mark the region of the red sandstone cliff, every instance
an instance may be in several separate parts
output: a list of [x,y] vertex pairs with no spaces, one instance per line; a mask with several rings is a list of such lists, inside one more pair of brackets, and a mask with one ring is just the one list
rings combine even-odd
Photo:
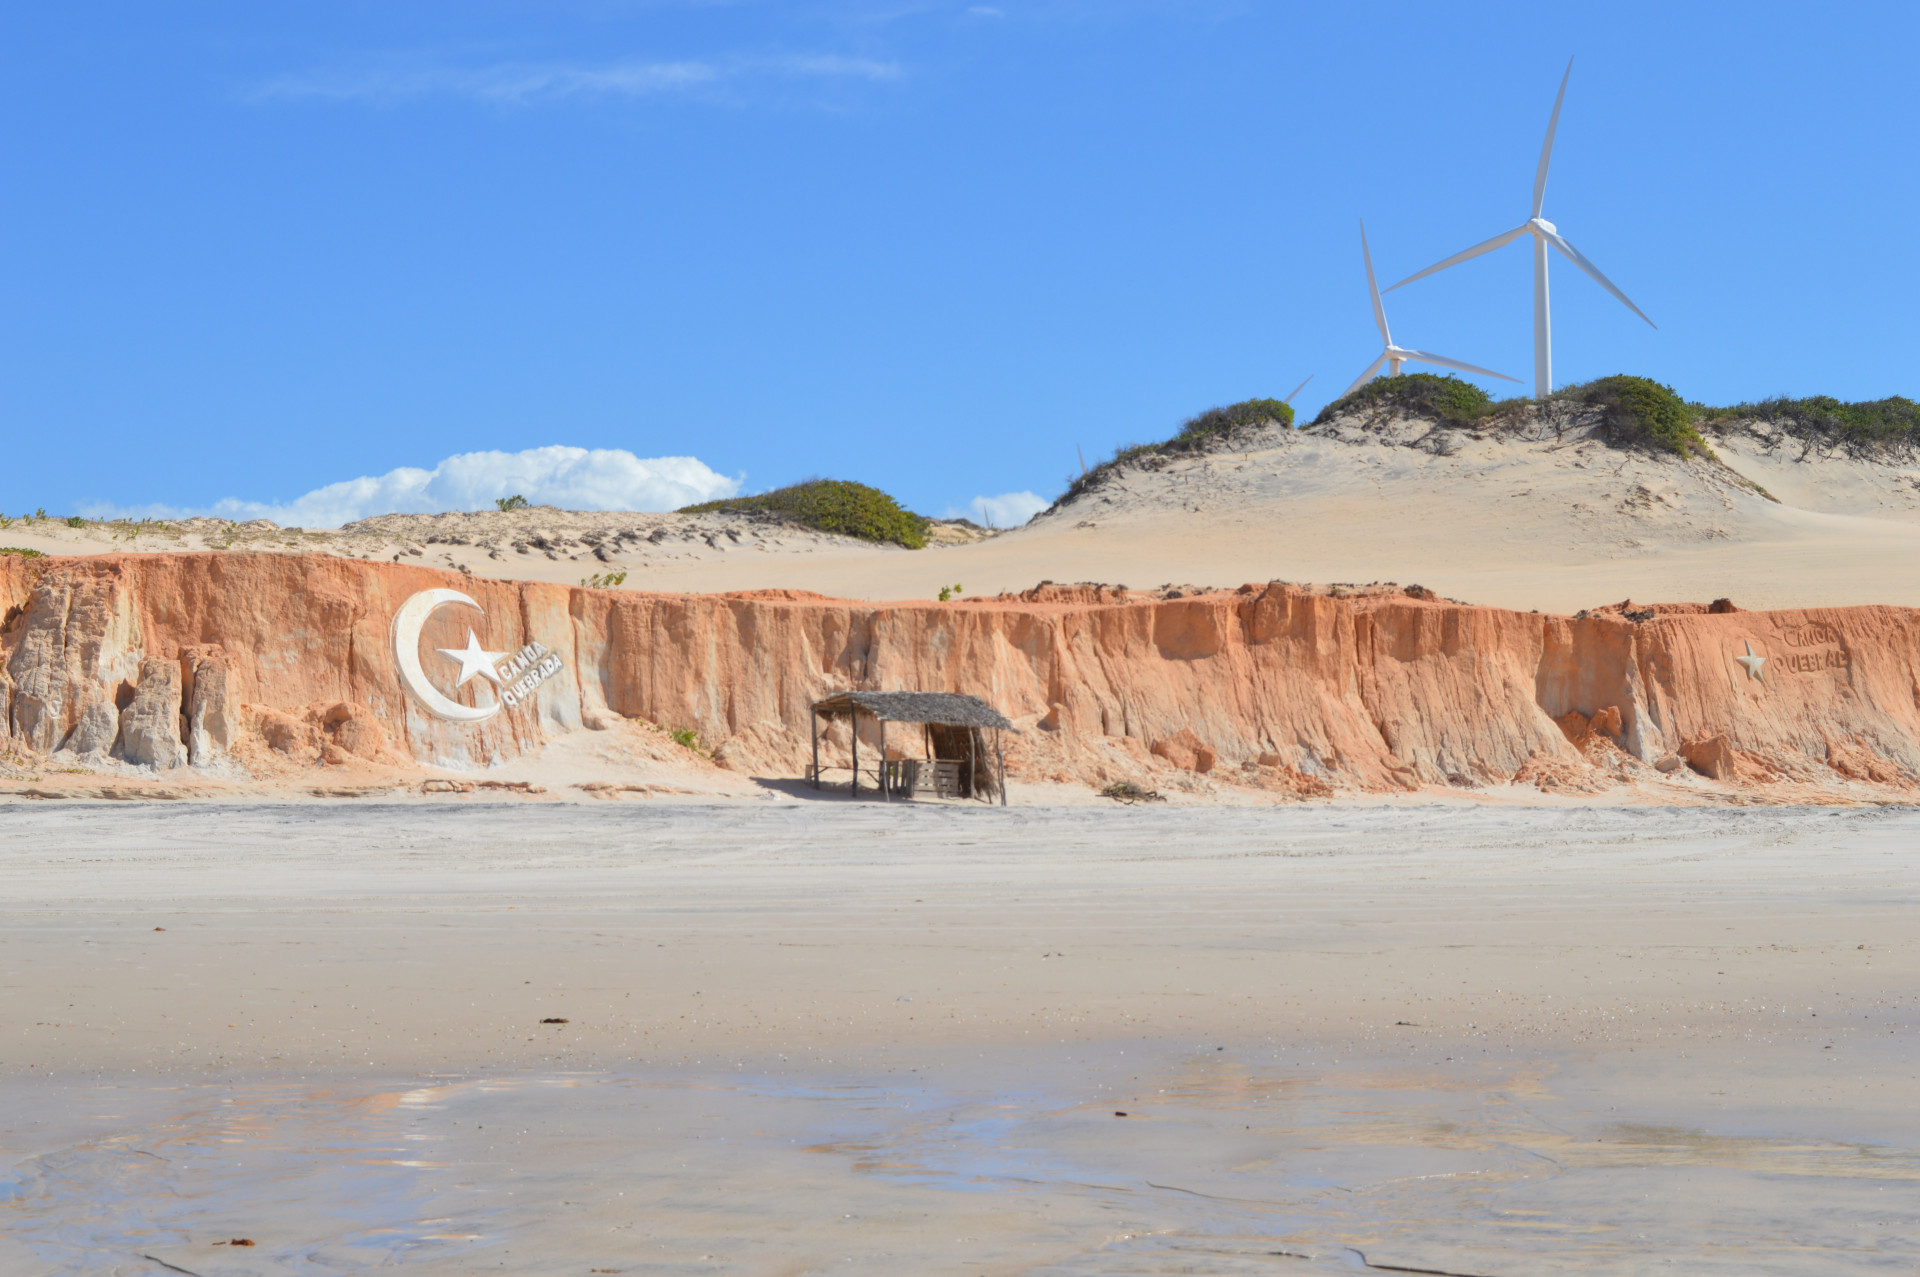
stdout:
[[[0,725],[13,748],[149,767],[245,770],[248,756],[317,765],[359,757],[403,766],[484,767],[618,715],[697,730],[723,764],[758,775],[796,775],[807,750],[808,703],[845,687],[971,691],[999,707],[1025,729],[1010,753],[1010,770],[1022,778],[1101,781],[1145,773],[1165,758],[1298,793],[1330,783],[1369,791],[1525,779],[1576,789],[1684,755],[1698,770],[1747,784],[1860,782],[1903,794],[1920,775],[1920,611],[1887,607],[1715,614],[1694,605],[1572,618],[1458,605],[1392,593],[1341,598],[1279,584],[1174,599],[1051,586],[1006,599],[873,605],[800,594],[660,595],[485,580],[421,568],[311,556],[208,554],[27,560],[0,555]],[[559,671],[519,705],[473,726],[436,719],[404,690],[394,656],[392,618],[408,597],[430,588],[461,589],[484,609],[442,608],[424,629],[420,650],[463,648],[470,627],[486,649],[511,652],[535,642],[559,655]],[[1737,660],[1749,646],[1764,662],[1756,679]]]

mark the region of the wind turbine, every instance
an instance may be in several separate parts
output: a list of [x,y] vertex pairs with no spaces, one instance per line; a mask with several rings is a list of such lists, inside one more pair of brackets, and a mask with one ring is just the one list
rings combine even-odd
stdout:
[[1361,229],[1363,252],[1374,317],[1384,343],[1383,352],[1340,397],[1351,395],[1375,375],[1384,364],[1389,366],[1389,376],[1399,376],[1404,362],[1420,362],[1512,381],[1517,379],[1483,368],[1420,350],[1405,348],[1395,345],[1391,336],[1371,262],[1363,221]]
[[1281,401],[1291,406],[1292,399],[1296,397],[1313,378],[1314,374],[1310,374],[1308,378],[1304,379],[1299,385],[1295,387],[1291,393]]
[[1658,327],[1590,261],[1560,235],[1555,225],[1541,217],[1551,152],[1572,64],[1570,58],[1549,122],[1537,171],[1530,218],[1521,226],[1447,258],[1389,287],[1388,292],[1464,261],[1499,248],[1525,234],[1533,235],[1534,261],[1534,328],[1536,397],[1544,399],[1552,390],[1550,319],[1548,275],[1548,245],[1556,249],[1652,327]]

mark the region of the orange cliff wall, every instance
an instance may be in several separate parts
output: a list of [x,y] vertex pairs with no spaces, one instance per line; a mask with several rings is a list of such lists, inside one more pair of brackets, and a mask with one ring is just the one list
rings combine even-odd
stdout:
[[[1672,752],[1720,754],[1729,779],[1815,781],[1843,776],[1904,791],[1920,774],[1920,611],[1886,607],[1711,614],[1695,606],[1567,618],[1380,594],[1341,598],[1280,584],[1163,600],[1084,586],[960,603],[867,604],[781,591],[726,595],[663,595],[479,579],[418,567],[311,556],[208,554],[24,560],[0,555],[0,719],[11,747],[45,755],[63,748],[160,768],[186,762],[244,772],[250,756],[317,764],[360,757],[401,766],[484,767],[535,749],[549,737],[627,717],[697,730],[724,764],[761,775],[796,775],[807,754],[808,703],[845,687],[969,691],[996,705],[1023,729],[1009,758],[1015,776],[1105,782],[1159,767],[1147,751],[1185,731],[1227,765],[1261,759],[1342,786],[1375,791],[1593,769],[1600,753],[1649,764]],[[423,634],[421,650],[464,647],[470,626],[491,651],[536,641],[562,656],[562,670],[523,704],[476,726],[432,718],[402,688],[393,654],[391,620],[405,599],[427,588],[461,589],[485,609],[442,608]],[[1764,680],[1752,680],[1734,660],[1748,645],[1767,658]],[[443,688],[453,665],[429,654]]]

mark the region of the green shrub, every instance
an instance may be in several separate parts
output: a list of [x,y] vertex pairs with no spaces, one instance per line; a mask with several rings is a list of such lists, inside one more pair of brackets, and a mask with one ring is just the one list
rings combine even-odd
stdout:
[[1184,422],[1175,440],[1200,441],[1210,436],[1224,434],[1245,426],[1259,425],[1271,422],[1283,428],[1292,428],[1295,413],[1289,404],[1276,399],[1251,399],[1228,406],[1211,408]]
[[581,579],[580,585],[585,588],[607,589],[616,588],[623,584],[627,576],[626,572],[595,574]]
[[1249,399],[1223,407],[1213,407],[1185,421],[1173,438],[1157,443],[1124,445],[1116,450],[1112,458],[1069,479],[1069,486],[1061,501],[1071,500],[1085,493],[1121,466],[1151,457],[1204,451],[1238,430],[1272,424],[1282,429],[1292,429],[1295,414],[1290,405],[1278,399]]
[[700,751],[700,743],[697,731],[690,728],[672,729],[669,734],[672,739],[683,747],[696,752]]
[[813,479],[755,496],[711,501],[683,507],[679,513],[688,514],[740,510],[761,510],[776,513],[817,530],[879,543],[894,543],[910,549],[924,548],[929,520],[900,506],[890,495],[866,485],[843,480]]
[[512,510],[529,508],[530,503],[523,495],[515,494],[507,497],[496,498],[494,502],[498,510],[503,512]]
[[1685,456],[1691,453],[1712,457],[1712,451],[1695,427],[1695,410],[1670,387],[1650,379],[1626,375],[1616,375],[1564,388],[1548,396],[1551,400],[1603,407],[1606,411],[1605,428],[1616,442],[1645,446]]
[[80,516],[71,516],[66,519],[67,526],[75,528],[79,528],[85,526],[86,521]]
[[1420,372],[1393,377],[1377,377],[1322,409],[1312,424],[1319,425],[1343,413],[1370,408],[1397,407],[1411,414],[1426,416],[1457,426],[1472,426],[1500,412],[1516,401],[1496,401],[1482,388],[1453,375]]
[[44,557],[43,552],[34,549],[18,547],[0,547],[0,555],[13,555],[28,558]]
[[1797,434],[1822,437],[1853,445],[1920,445],[1920,405],[1900,395],[1876,401],[1844,402],[1827,395],[1799,399],[1779,398],[1721,408],[1699,407],[1695,408],[1704,420],[1757,419],[1784,423]]

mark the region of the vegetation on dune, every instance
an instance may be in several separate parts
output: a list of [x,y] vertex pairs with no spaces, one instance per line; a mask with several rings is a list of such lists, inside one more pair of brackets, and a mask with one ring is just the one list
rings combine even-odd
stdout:
[[[1696,410],[1669,387],[1644,377],[1617,375],[1562,388],[1551,395],[1548,401],[1604,409],[1606,434],[1618,443],[1686,454],[1712,455],[1695,424]],[[1416,373],[1395,377],[1377,378],[1324,408],[1312,424],[1318,425],[1350,412],[1390,407],[1455,427],[1466,428],[1499,423],[1535,406],[1532,398],[1493,399],[1485,390],[1458,377],[1444,374]]]
[[1819,437],[1854,446],[1920,445],[1920,405],[1900,395],[1876,401],[1844,402],[1827,395],[1796,399],[1782,397],[1718,408],[1695,405],[1695,411],[1703,421],[1759,420],[1782,423],[1796,434]]
[[1222,407],[1212,407],[1183,423],[1178,434],[1162,448],[1184,443],[1189,448],[1199,445],[1211,437],[1225,435],[1243,427],[1271,424],[1290,429],[1294,420],[1293,408],[1284,401],[1268,398],[1256,398]]
[[1185,421],[1173,437],[1162,442],[1124,445],[1108,460],[1070,478],[1068,488],[1059,501],[1070,501],[1096,486],[1117,468],[1158,457],[1205,451],[1242,430],[1269,427],[1291,429],[1294,421],[1293,408],[1282,400],[1256,398],[1225,406],[1213,407]]
[[525,509],[530,507],[530,502],[522,494],[515,494],[510,496],[494,499],[494,503],[499,511],[504,512],[519,509]]
[[1488,419],[1524,400],[1495,401],[1485,390],[1454,375],[1421,372],[1372,379],[1353,392],[1325,406],[1312,423],[1316,426],[1344,413],[1368,408],[1397,407],[1413,415],[1427,415],[1447,424],[1468,427]]
[[1616,441],[1669,451],[1681,456],[1695,454],[1710,457],[1714,455],[1696,427],[1696,411],[1669,386],[1650,379],[1621,374],[1563,388],[1549,396],[1549,401],[1574,403],[1604,408],[1606,415],[1605,428]]
[[870,486],[843,480],[813,479],[755,496],[711,501],[683,507],[678,513],[691,514],[721,511],[756,510],[776,513],[816,530],[881,543],[894,543],[910,549],[924,548],[929,520],[900,506],[891,496]]
[[13,555],[25,558],[35,558],[44,557],[43,552],[38,550],[29,548],[0,546],[0,555]]
[[[1557,404],[1583,415],[1596,410],[1602,415],[1597,434],[1615,446],[1712,460],[1717,458],[1700,427],[1717,423],[1760,421],[1783,427],[1797,437],[1856,449],[1920,448],[1920,403],[1901,396],[1850,404],[1827,396],[1771,399],[1718,408],[1687,401],[1669,385],[1649,378],[1619,374],[1563,387],[1549,395],[1544,405],[1528,396],[1497,400],[1479,386],[1453,375],[1418,372],[1394,377],[1377,377],[1324,407],[1311,423],[1314,428],[1344,416],[1392,410],[1458,429],[1499,428],[1523,423],[1535,412]],[[1072,479],[1060,505],[1086,494],[1119,466],[1207,449],[1210,442],[1252,425],[1292,426],[1291,407],[1276,400],[1251,400],[1228,407],[1210,409],[1185,423],[1178,434],[1163,443],[1123,446],[1110,460]]]

